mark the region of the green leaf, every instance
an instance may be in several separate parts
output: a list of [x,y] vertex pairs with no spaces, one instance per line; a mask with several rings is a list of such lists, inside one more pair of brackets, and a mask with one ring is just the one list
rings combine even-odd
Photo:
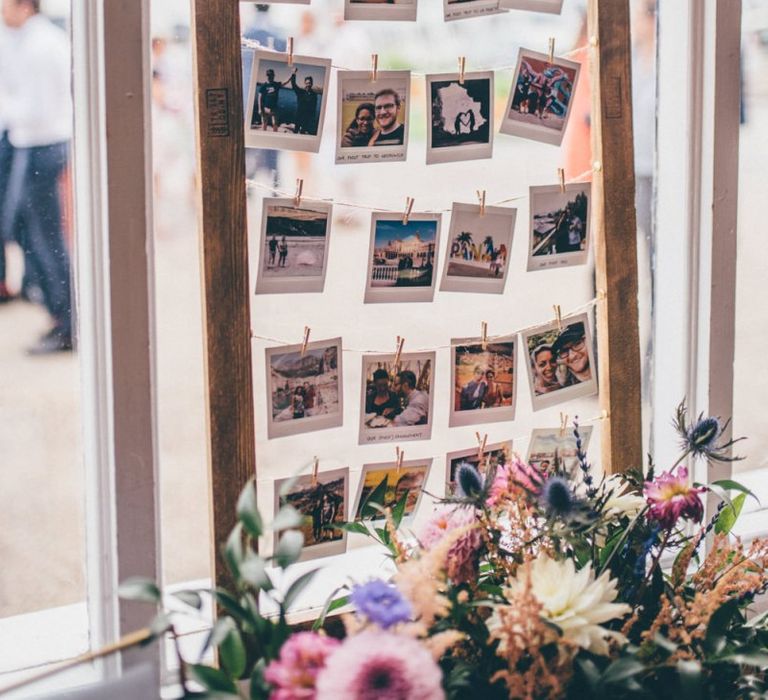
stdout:
[[218,604],[231,615],[233,619],[241,621],[249,620],[250,616],[248,612],[230,592],[221,588],[217,588],[212,592]]
[[242,537],[242,533],[243,527],[242,523],[238,523],[231,532],[226,542],[224,552],[224,557],[232,574],[236,579],[239,578],[239,568],[244,556]]
[[264,680],[264,672],[266,665],[266,659],[262,658],[255,665],[251,676],[250,689],[250,700],[268,700],[272,690],[271,685]]
[[257,506],[256,490],[253,480],[249,480],[241,492],[237,504],[237,516],[246,531],[251,537],[256,538],[260,537],[263,533],[263,520]]
[[344,522],[346,523],[337,524],[332,526],[333,528],[352,533],[361,534],[368,536],[372,535],[371,534],[368,528],[364,523],[358,522]]
[[756,667],[763,671],[768,669],[768,653],[759,649],[746,649],[722,656],[717,659],[718,662],[727,662],[742,665]]
[[191,676],[207,690],[213,692],[230,694],[238,698],[238,692],[235,683],[221,670],[200,664],[194,664],[189,667]]
[[218,646],[221,664],[230,677],[234,679],[239,679],[243,675],[246,665],[246,650],[238,627],[233,627]]
[[590,659],[579,656],[578,655],[573,662],[580,670],[587,684],[592,691],[596,691],[600,683],[600,671],[594,662]]
[[605,684],[613,684],[620,683],[628,679],[641,673],[645,670],[645,665],[640,661],[630,656],[626,656],[615,660],[606,668],[602,675],[602,682]]
[[312,630],[315,631],[321,629],[329,613],[348,604],[349,600],[348,594],[338,598],[334,598],[339,592],[347,588],[343,585],[338,587],[328,596],[320,614],[313,624]]
[[743,508],[747,495],[744,493],[740,493],[720,512],[715,525],[715,532],[718,534],[727,534],[731,531],[737,520]]
[[386,475],[377,486],[368,496],[362,504],[360,511],[362,519],[375,518],[383,506],[386,499],[386,494],[388,483]]
[[716,655],[723,651],[727,642],[727,631],[735,614],[738,612],[738,601],[733,599],[720,606],[713,614],[710,619],[707,629],[704,644],[705,649],[712,655]]
[[300,527],[305,522],[305,516],[303,515],[291,505],[286,504],[282,506],[271,524],[271,529],[276,532],[288,529],[292,529]]
[[273,589],[273,584],[266,571],[266,560],[257,555],[250,553],[240,565],[240,578],[254,588],[262,590],[269,591]]
[[395,529],[399,528],[405,513],[406,506],[408,495],[408,491],[406,491],[400,498],[392,509],[392,517]]
[[220,617],[215,622],[210,632],[208,643],[214,647],[218,647],[223,641],[232,629],[236,627],[234,620],[229,617]]
[[158,637],[166,633],[171,627],[171,619],[163,612],[159,612],[154,618],[150,624],[150,631],[154,637]]
[[300,531],[294,530],[287,530],[281,537],[273,557],[278,567],[285,568],[297,561],[301,554],[304,542],[304,536]]
[[670,654],[675,653],[678,649],[678,645],[667,638],[657,631],[653,638],[653,640],[656,645],[657,646]]
[[759,504],[760,502],[757,496],[749,489],[737,481],[729,479],[723,479],[721,480],[717,480],[711,483],[713,484],[727,490],[734,490],[752,497]]
[[679,660],[677,663],[677,668],[681,691],[681,698],[685,700],[698,700],[702,697],[703,687],[703,678],[701,664],[695,660]]
[[122,582],[119,586],[118,591],[119,597],[128,600],[158,604],[161,602],[162,597],[161,592],[156,583],[152,580],[146,577],[131,577]]
[[288,610],[299,595],[309,584],[317,573],[319,569],[313,569],[304,573],[291,583],[283,599],[283,603],[284,609]]
[[189,590],[182,590],[172,594],[174,597],[183,603],[198,610],[202,609],[203,602],[202,598],[197,591]]

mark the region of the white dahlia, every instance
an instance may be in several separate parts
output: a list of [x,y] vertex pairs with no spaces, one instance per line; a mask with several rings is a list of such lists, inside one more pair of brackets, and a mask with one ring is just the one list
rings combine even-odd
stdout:
[[620,475],[613,475],[606,480],[604,487],[607,497],[603,509],[606,514],[617,516],[625,515],[631,518],[637,515],[646,505],[645,500],[642,496],[633,492],[631,487]]
[[572,559],[557,561],[543,554],[533,561],[521,567],[510,585],[510,593],[516,593],[526,586],[530,575],[531,592],[542,606],[541,615],[562,630],[563,638],[594,653],[604,655],[608,653],[607,639],[624,640],[619,633],[600,627],[601,623],[624,616],[632,610],[629,605],[613,602],[617,596],[616,579],[610,579],[608,570],[596,579],[590,565],[577,571]]

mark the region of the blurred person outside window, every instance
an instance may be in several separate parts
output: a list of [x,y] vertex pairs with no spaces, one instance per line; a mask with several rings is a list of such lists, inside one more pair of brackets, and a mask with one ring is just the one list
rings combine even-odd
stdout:
[[64,239],[59,181],[67,163],[72,127],[72,106],[70,86],[70,49],[66,33],[40,13],[40,0],[2,0],[2,17],[7,30],[0,49],[0,123],[7,131],[10,165],[3,199],[0,203],[0,233],[5,241],[16,240],[24,252],[25,277],[39,286],[43,303],[51,317],[53,328],[28,349],[30,354],[44,354],[72,350],[72,312],[69,252]]

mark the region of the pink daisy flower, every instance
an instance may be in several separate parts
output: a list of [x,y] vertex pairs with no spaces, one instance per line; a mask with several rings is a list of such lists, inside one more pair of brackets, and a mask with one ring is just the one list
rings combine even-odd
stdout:
[[688,484],[688,469],[682,465],[677,468],[677,472],[664,472],[651,481],[644,482],[643,494],[649,506],[647,517],[658,522],[663,529],[671,529],[680,518],[686,518],[698,523],[702,520],[704,507],[699,494],[707,491],[706,487],[693,487]]
[[317,678],[317,700],[444,700],[445,696],[441,685],[442,675],[430,652],[415,639],[379,631],[365,631],[347,639],[328,659],[326,665]]
[[[445,506],[435,511],[430,519],[424,524],[418,538],[423,549],[430,550],[449,533],[459,528],[463,528],[474,525],[476,521],[474,508],[467,507]],[[448,553],[446,564],[446,572],[450,579],[457,583],[468,582],[476,577],[479,551],[482,545],[481,533],[476,527],[469,530],[454,543]]]
[[313,632],[300,632],[291,636],[282,646],[279,658],[270,662],[264,672],[264,679],[274,686],[269,700],[311,700],[315,698],[315,687],[317,676],[324,666],[328,655],[341,645],[339,641]]

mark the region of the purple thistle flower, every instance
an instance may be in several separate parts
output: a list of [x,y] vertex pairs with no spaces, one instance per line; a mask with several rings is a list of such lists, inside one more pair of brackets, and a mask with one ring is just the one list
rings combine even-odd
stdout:
[[484,485],[483,478],[477,469],[469,463],[461,462],[458,467],[456,476],[457,490],[460,496],[466,498],[473,498],[482,493]]
[[379,579],[375,579],[363,584],[354,586],[350,595],[350,600],[358,613],[385,630],[398,623],[409,621],[412,616],[412,610],[409,603],[395,586]]

